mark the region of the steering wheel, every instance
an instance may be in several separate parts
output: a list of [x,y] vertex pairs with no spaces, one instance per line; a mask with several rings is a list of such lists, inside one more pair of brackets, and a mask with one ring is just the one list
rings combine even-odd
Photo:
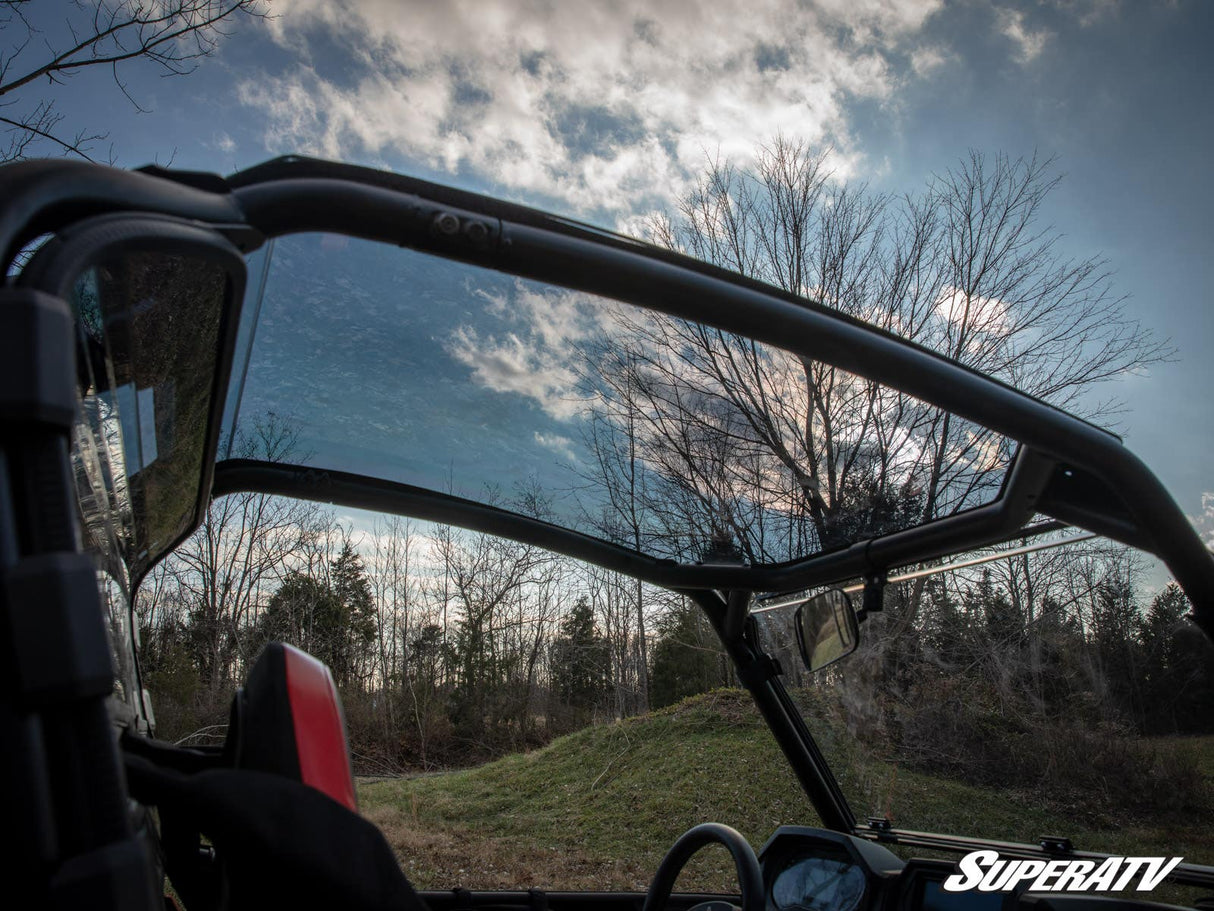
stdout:
[[[734,860],[741,896],[741,911],[764,911],[765,903],[762,875],[758,859],[752,847],[740,833],[731,827],[717,823],[703,823],[692,828],[679,837],[663,859],[647,892],[642,911],[663,911],[669,898],[678,875],[692,855],[707,844],[720,843],[728,849]],[[733,906],[723,902],[711,901],[697,905],[688,911],[725,911]]]

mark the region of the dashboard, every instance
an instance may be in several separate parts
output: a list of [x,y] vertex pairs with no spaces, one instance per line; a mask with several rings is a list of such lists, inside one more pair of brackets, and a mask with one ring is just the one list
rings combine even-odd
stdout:
[[1014,894],[971,891],[955,893],[945,891],[940,884],[956,870],[950,861],[916,860],[904,861],[881,845],[849,835],[814,828],[786,826],[778,829],[759,854],[763,875],[766,911],[1014,911],[1018,897]]

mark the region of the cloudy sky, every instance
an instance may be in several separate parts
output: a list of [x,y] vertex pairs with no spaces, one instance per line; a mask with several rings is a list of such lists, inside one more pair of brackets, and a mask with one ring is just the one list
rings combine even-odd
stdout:
[[[1004,4],[934,0],[672,0],[668,2],[405,2],[401,0],[273,0],[271,20],[238,22],[217,52],[189,77],[169,79],[135,64],[120,73],[137,111],[106,72],[86,71],[58,88],[35,83],[17,101],[55,97],[65,131],[109,130],[94,152],[129,166],[172,159],[175,166],[228,172],[291,151],[380,166],[515,199],[612,227],[627,228],[639,214],[667,208],[712,156],[744,162],[777,133],[832,147],[836,173],[893,193],[915,191],[971,149],[1013,156],[1054,156],[1065,178],[1049,200],[1047,215],[1064,234],[1063,253],[1107,257],[1132,314],[1176,346],[1176,360],[1120,382],[1115,392],[1128,406],[1120,424],[1129,444],[1159,472],[1189,514],[1203,513],[1203,492],[1214,490],[1214,406],[1214,327],[1211,213],[1214,208],[1208,149],[1214,139],[1214,3],[1057,0]],[[18,59],[28,60],[62,39],[68,2],[37,3],[32,22],[41,32]],[[10,24],[2,43],[20,37]]]

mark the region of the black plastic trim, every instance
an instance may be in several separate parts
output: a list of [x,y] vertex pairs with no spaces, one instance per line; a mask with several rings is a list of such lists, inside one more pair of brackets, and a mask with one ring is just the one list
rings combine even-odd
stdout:
[[70,347],[74,334],[73,317],[69,308],[60,297],[32,289],[7,287],[0,290],[0,307],[4,308],[7,324],[0,354],[0,420],[17,423],[33,422],[50,425],[65,431],[69,430],[75,417],[76,397],[72,372],[58,355],[65,344]]
[[16,675],[16,694],[23,709],[69,704],[91,697],[104,697],[112,691],[114,675],[98,593],[95,568],[92,559],[83,553],[57,552],[27,556],[6,569],[7,629],[3,639],[13,651],[11,665]]
[[[422,891],[418,893],[432,911],[470,911],[475,908],[496,911],[536,911],[537,897],[541,895],[549,911],[582,911],[587,908],[602,911],[640,911],[646,894],[638,892],[582,892],[560,891],[484,891],[456,889]],[[714,893],[676,893],[671,895],[667,903],[667,911],[681,911],[709,901],[736,900],[739,896]]]

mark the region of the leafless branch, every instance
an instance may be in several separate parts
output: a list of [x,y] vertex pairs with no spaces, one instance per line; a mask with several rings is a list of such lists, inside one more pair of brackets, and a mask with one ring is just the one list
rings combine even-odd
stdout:
[[[54,112],[54,98],[38,97],[35,87],[44,78],[49,89],[65,86],[72,77],[93,67],[108,67],[115,86],[138,112],[146,112],[120,73],[122,66],[140,61],[158,68],[163,76],[186,75],[194,70],[201,59],[212,54],[241,18],[264,18],[269,14],[265,0],[103,0],[79,3],[64,23],[62,36],[43,35],[24,13],[24,0],[5,0],[0,5],[0,24],[19,36],[0,57],[0,97],[26,113],[2,119],[9,140],[0,160],[13,160],[25,157],[36,143],[45,142],[63,154],[91,160],[90,144],[106,135],[82,130],[70,139],[57,130],[63,116]],[[41,59],[31,59],[32,51],[40,44],[46,52]]]

